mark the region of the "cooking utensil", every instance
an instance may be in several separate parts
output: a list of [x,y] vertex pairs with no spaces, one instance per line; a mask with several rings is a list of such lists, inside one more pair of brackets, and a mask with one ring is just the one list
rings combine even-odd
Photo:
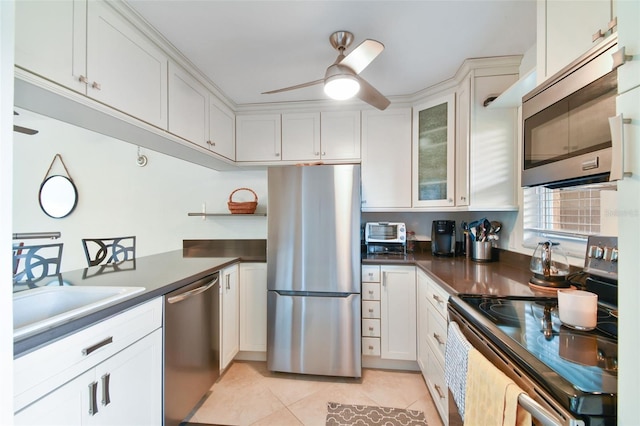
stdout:
[[490,222],[491,226],[491,232],[494,234],[496,234],[500,232],[502,226],[501,222],[497,221],[492,221]]

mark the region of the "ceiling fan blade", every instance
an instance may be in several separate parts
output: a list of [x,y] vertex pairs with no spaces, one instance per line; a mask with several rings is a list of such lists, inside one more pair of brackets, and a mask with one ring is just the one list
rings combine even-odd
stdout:
[[390,101],[376,89],[372,86],[365,80],[358,76],[356,77],[360,83],[360,89],[356,96],[363,101],[375,107],[380,110],[386,109],[389,105]]
[[320,84],[324,82],[324,79],[320,79],[318,80],[317,80],[292,86],[274,90],[266,92],[262,92],[262,94],[271,94],[298,89],[315,85]]
[[38,131],[33,129],[27,128],[20,126],[14,125],[13,128],[14,131],[17,132],[29,135],[33,135],[38,133]]
[[341,65],[345,65],[352,69],[357,75],[368,66],[384,49],[384,45],[377,41],[368,39],[365,40],[352,51],[343,59],[340,62]]

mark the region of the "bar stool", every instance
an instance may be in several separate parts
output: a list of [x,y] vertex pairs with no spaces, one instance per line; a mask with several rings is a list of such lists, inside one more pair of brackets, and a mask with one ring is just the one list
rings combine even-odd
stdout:
[[42,245],[24,245],[20,244],[13,244],[13,281],[14,285],[25,285],[29,288],[34,288],[38,286],[37,284],[48,277],[57,277],[58,284],[62,285],[60,271],[63,247],[62,243]]
[[89,267],[100,265],[115,264],[125,261],[135,259],[136,236],[128,236],[126,237],[100,238],[92,238],[82,239],[83,246],[87,262]]

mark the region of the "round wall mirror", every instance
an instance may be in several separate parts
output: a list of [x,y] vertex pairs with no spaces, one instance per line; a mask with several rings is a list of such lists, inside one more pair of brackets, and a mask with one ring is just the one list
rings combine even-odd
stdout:
[[76,187],[68,177],[60,175],[55,175],[47,178],[40,187],[39,198],[40,205],[43,211],[49,216],[53,218],[63,218],[69,215],[75,208],[77,204],[77,200],[78,196]]

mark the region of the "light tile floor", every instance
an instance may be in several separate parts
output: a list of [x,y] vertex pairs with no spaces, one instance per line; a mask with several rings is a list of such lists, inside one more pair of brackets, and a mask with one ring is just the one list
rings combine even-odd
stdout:
[[270,425],[287,426],[292,425],[325,426],[327,402],[370,405],[419,410],[424,412],[429,426],[441,426],[442,423],[421,374],[417,372],[365,369],[361,379],[310,376],[268,372],[265,362],[234,361],[218,382],[213,385],[207,398],[192,415],[189,421],[196,423],[232,425]]

